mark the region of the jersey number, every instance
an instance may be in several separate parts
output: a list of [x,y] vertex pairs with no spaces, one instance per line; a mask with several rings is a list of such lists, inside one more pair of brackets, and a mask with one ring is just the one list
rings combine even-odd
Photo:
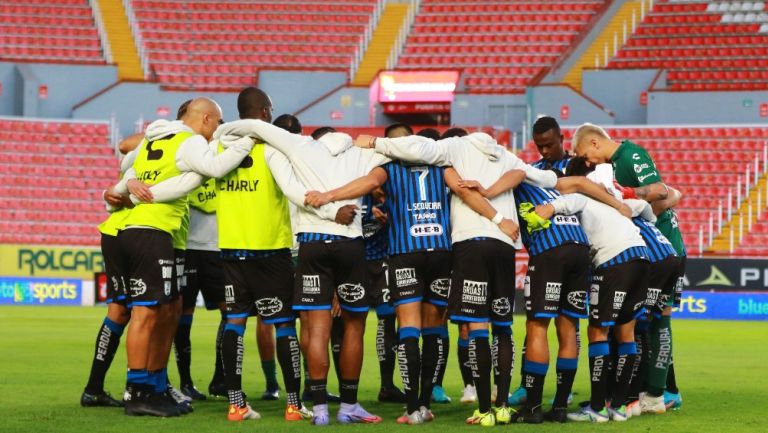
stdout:
[[151,161],[154,160],[158,160],[162,158],[163,154],[163,150],[159,149],[156,150],[152,148],[154,142],[149,142],[147,145],[147,160]]
[[419,177],[419,187],[420,201],[427,201],[426,183],[426,179],[429,173],[428,168],[418,167],[420,168],[414,168],[414,171],[420,172]]

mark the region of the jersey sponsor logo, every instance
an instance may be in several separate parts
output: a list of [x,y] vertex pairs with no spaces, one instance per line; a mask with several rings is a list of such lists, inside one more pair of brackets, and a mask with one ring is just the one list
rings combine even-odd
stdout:
[[158,262],[158,264],[162,266],[165,265],[170,265],[174,264],[174,262],[173,260],[159,259]]
[[555,224],[560,225],[568,225],[579,226],[580,223],[577,217],[572,215],[555,215],[552,220]]
[[256,307],[259,313],[263,317],[269,317],[274,315],[280,312],[283,308],[283,304],[281,300],[276,297],[270,298],[261,298],[255,302]]
[[638,174],[642,172],[644,170],[650,168],[650,166],[646,163],[642,163],[644,164],[633,164],[633,168],[636,173]]
[[224,286],[225,290],[225,303],[228,304],[234,304],[235,302],[234,287],[233,285],[226,285]]
[[165,279],[171,279],[173,275],[173,267],[171,266],[164,266],[161,268],[162,274],[162,278]]
[[410,232],[411,236],[416,237],[443,235],[443,229],[442,225],[435,223],[430,224],[418,224],[414,225],[410,228]]
[[167,296],[171,296],[172,284],[170,281],[164,281],[164,295]]
[[396,284],[397,288],[417,284],[417,280],[416,275],[415,268],[402,268],[395,270],[395,276]]
[[547,282],[545,289],[545,301],[555,301],[555,302],[559,301],[562,285],[563,284],[559,283]]
[[130,279],[130,284],[129,288],[131,293],[131,296],[134,297],[140,296],[146,293],[147,287],[143,279],[139,278],[137,279]]
[[201,191],[197,193],[197,200],[200,202],[205,202],[209,200],[215,199],[217,195],[216,194],[215,190],[207,190],[205,191]]
[[149,171],[144,171],[137,173],[137,180],[144,182],[148,181],[149,182],[155,182],[158,177],[160,176],[161,172],[162,171],[156,170],[147,170]]
[[567,302],[575,308],[579,310],[584,310],[586,307],[586,298],[587,296],[585,291],[575,291],[569,293],[567,297]]
[[469,280],[464,280],[462,291],[462,302],[471,304],[482,305],[486,304],[487,300],[487,289],[488,283]]
[[614,296],[613,304],[613,308],[616,312],[617,311],[621,309],[623,304],[626,297],[626,292],[622,291],[615,291]]
[[661,290],[657,288],[649,288],[647,294],[645,305],[649,306],[650,307],[655,306],[658,301]]
[[640,160],[641,158],[639,154],[637,153],[633,153],[632,155],[632,159],[635,160]]
[[649,177],[653,176],[657,176],[657,172],[655,171],[654,171],[642,176],[640,176],[638,177],[638,181],[641,183],[646,179]]
[[504,297],[502,298],[498,298],[493,300],[491,306],[494,313],[499,316],[503,316],[508,315],[511,311],[512,307],[510,302],[508,298]]
[[[259,180],[241,180],[237,181],[233,180],[219,180],[219,189],[223,191],[238,192],[256,192],[258,186]],[[215,192],[214,195],[215,198]]]
[[302,275],[302,294],[320,294],[320,280],[319,275]]
[[443,279],[438,279],[433,281],[430,285],[430,290],[438,296],[442,298],[446,298],[449,296],[450,288],[450,279],[446,278],[441,278]]
[[361,284],[344,283],[338,286],[337,291],[339,297],[343,300],[349,303],[353,303],[358,301],[362,299],[365,295],[365,290]]
[[597,284],[592,284],[590,288],[589,301],[589,305],[592,306],[597,306],[599,302],[599,296],[600,286]]

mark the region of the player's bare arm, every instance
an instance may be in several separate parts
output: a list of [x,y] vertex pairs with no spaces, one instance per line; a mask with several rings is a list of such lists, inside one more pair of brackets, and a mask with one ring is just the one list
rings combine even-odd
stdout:
[[672,208],[676,207],[681,200],[683,195],[680,191],[674,188],[667,186],[669,192],[667,198],[660,200],[652,202],[651,203],[652,208],[655,215],[659,215],[665,211]]
[[478,192],[470,188],[464,188],[459,185],[461,178],[454,168],[450,167],[445,169],[444,173],[444,177],[446,184],[452,191],[455,194],[474,211],[497,224],[502,232],[515,241],[519,236],[519,226],[513,221],[503,217],[491,204],[491,203]]
[[492,185],[486,189],[477,181],[473,180],[460,180],[458,185],[464,188],[468,188],[477,190],[483,196],[490,199],[494,198],[503,193],[515,188],[526,179],[526,173],[521,170],[515,169],[508,171]]
[[549,204],[545,204],[543,205],[539,205],[534,208],[534,212],[542,218],[548,220],[554,215],[555,209],[553,205]]
[[352,181],[343,186],[326,192],[312,191],[307,191],[305,199],[305,204],[313,207],[318,207],[336,201],[358,198],[370,193],[385,183],[388,177],[384,169],[377,167],[368,174]]
[[669,187],[662,182],[655,183],[634,188],[637,198],[647,201],[651,203],[662,200],[666,200],[669,195]]

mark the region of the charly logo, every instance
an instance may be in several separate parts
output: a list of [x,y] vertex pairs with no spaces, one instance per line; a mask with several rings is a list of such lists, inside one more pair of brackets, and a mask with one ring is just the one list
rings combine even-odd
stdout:
[[438,279],[433,281],[430,285],[430,289],[433,293],[442,298],[448,298],[450,291],[450,279],[446,278],[441,278],[443,279]]
[[586,308],[586,291],[575,291],[569,293],[567,297],[567,301],[575,308],[579,310],[582,310]]
[[269,317],[274,315],[280,312],[283,308],[283,304],[281,300],[276,297],[270,298],[264,298],[257,300],[255,304],[257,309],[259,313],[262,317]]
[[338,286],[337,291],[339,297],[346,302],[351,303],[361,300],[365,295],[365,290],[361,284],[354,284],[346,283]]
[[511,304],[508,298],[505,297],[501,298],[497,298],[492,301],[492,310],[496,315],[501,316],[505,316],[511,312]]
[[140,296],[146,293],[147,287],[143,280],[139,278],[140,279],[130,279],[130,286],[131,296],[134,297]]

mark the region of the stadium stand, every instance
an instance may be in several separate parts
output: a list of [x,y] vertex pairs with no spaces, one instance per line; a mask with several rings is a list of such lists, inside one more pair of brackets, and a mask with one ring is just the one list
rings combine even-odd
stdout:
[[645,18],[632,36],[608,65],[608,69],[668,69],[667,82],[669,90],[692,91],[737,90],[768,90],[768,9],[764,1],[659,1],[654,4],[653,9]]
[[348,71],[377,6],[378,0],[286,1],[237,1],[225,2],[165,0],[132,0],[132,6],[149,60],[159,82],[170,87],[223,90],[237,90],[256,83],[257,70],[261,68],[333,70]]
[[464,70],[466,91],[473,93],[522,93],[531,80],[548,69],[559,59],[587,28],[587,24],[601,13],[606,2],[601,0],[560,0],[548,1],[543,9],[540,2],[526,0],[513,2],[491,1],[472,1],[424,0],[398,63],[398,68],[409,69],[442,69],[459,68]]
[[31,2],[27,0],[3,0],[0,4],[0,60],[101,64],[105,63],[103,52],[97,29],[88,0],[46,0]]
[[110,132],[108,123],[91,123],[45,120],[28,120],[0,118],[0,199],[3,203],[0,213],[0,243],[76,245],[98,245],[99,235],[96,227],[106,216],[101,196],[104,188],[114,182],[118,167],[114,152],[109,143]]
[[[710,126],[662,127],[607,127],[608,132],[615,141],[630,140],[644,147],[654,159],[665,181],[682,192],[685,196],[676,209],[686,244],[690,249],[698,251],[699,243],[699,228],[707,225],[710,213],[717,209],[720,201],[725,202],[729,190],[733,189],[747,164],[753,161],[757,153],[762,154],[768,132],[768,127],[757,127],[745,128]],[[534,145],[531,141],[520,155],[523,160],[530,162],[541,159]],[[574,130],[564,128],[563,132],[568,141]]]

